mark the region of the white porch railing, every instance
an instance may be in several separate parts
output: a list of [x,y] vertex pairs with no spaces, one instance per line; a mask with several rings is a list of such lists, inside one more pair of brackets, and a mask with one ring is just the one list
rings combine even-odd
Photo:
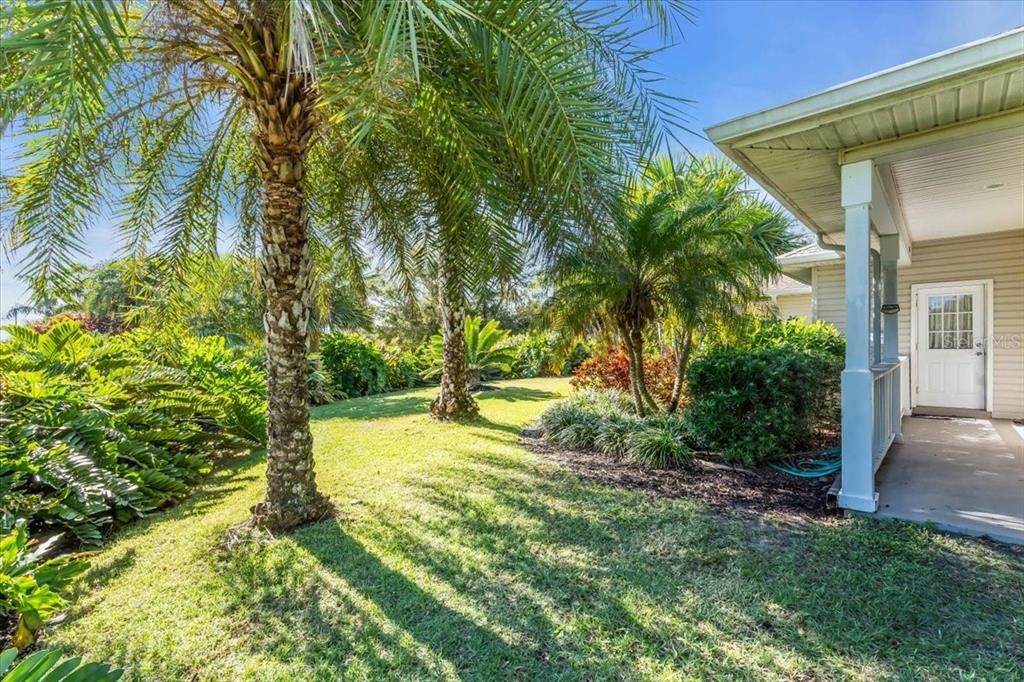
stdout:
[[900,378],[900,362],[882,364],[872,367],[873,383],[873,470],[877,471],[890,447],[901,431],[902,408]]

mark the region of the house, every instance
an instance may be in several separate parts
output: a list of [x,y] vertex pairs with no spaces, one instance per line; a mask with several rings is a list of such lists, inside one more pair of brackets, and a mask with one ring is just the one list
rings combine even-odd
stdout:
[[[847,351],[842,381],[842,473],[838,504],[848,510],[934,522],[943,527],[1024,543],[1024,181],[1024,29],[1018,29],[848,82],[799,100],[707,128],[709,138],[817,235],[818,243],[779,258],[786,275],[811,287],[810,318],[832,322],[846,333]],[[923,415],[944,415],[955,419],[926,419]]]
[[812,318],[812,288],[809,282],[799,280],[784,274],[772,279],[764,289],[764,293],[771,302],[767,307],[767,312],[782,320],[794,318],[809,322]]

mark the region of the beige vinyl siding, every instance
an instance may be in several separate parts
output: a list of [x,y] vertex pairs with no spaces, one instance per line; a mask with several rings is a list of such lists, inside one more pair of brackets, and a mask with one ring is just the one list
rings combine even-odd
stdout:
[[[989,349],[992,354],[993,378],[993,417],[1024,418],[1024,229],[985,235],[914,243],[912,264],[899,268],[900,340],[900,354],[910,355],[911,310],[911,286],[917,284],[946,283],[979,280],[992,280],[993,339]],[[819,267],[815,274],[818,318],[836,324],[840,329],[844,329],[844,273],[842,264]]]
[[844,267],[843,263],[817,267],[815,271],[815,288],[814,295],[816,299],[815,303],[816,319],[833,324],[841,331],[845,331],[845,304]]
[[811,317],[811,293],[805,293],[803,294],[781,295],[777,297],[775,303],[779,319],[784,320],[794,317],[809,321]]

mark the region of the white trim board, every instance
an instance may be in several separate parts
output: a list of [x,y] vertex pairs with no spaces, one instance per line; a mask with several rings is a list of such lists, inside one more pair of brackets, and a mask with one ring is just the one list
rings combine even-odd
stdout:
[[991,346],[994,336],[994,280],[989,279],[911,284],[910,369],[911,380],[910,395],[910,406],[914,409],[918,404],[917,398],[918,390],[918,317],[919,293],[924,290],[963,286],[983,285],[985,294],[985,318],[986,357],[985,364],[986,379],[985,394],[985,410],[989,412],[993,410],[995,376],[994,375],[994,352]]

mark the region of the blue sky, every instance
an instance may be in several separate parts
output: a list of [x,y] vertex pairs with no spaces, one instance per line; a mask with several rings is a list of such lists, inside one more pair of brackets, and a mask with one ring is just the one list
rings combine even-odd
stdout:
[[[694,101],[687,108],[687,127],[696,131],[722,121],[782,103],[870,73],[1024,25],[1024,0],[877,2],[750,2],[698,2],[694,22],[685,26],[685,35],[653,60],[652,68],[665,76],[660,86],[665,91]],[[17,267],[0,258],[0,317],[27,296],[16,276]],[[93,260],[108,258],[117,250],[110,226],[100,223],[87,237]],[[712,151],[712,146],[699,136],[680,133],[683,143],[696,154]],[[12,151],[10,142],[0,142],[2,166],[8,168]]]

